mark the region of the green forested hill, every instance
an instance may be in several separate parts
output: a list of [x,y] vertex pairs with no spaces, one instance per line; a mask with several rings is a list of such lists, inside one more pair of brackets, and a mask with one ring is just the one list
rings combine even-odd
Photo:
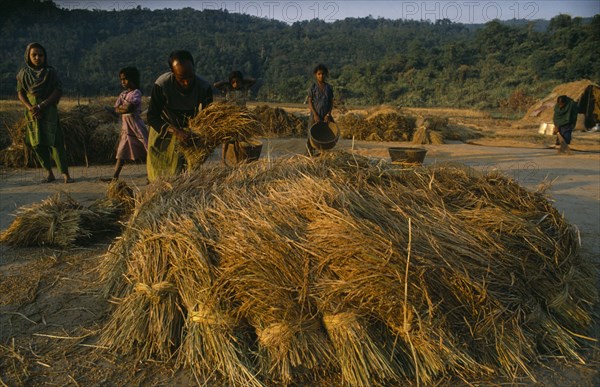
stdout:
[[190,8],[179,10],[159,10],[137,9],[116,11],[62,10],[49,1],[32,0],[7,0],[0,18],[0,94],[14,97],[15,74],[23,62],[24,48],[29,41],[39,41],[47,48],[50,63],[58,69],[65,86],[65,94],[75,96],[116,95],[120,90],[117,72],[122,67],[135,64],[142,72],[143,91],[148,95],[155,77],[168,70],[167,56],[174,49],[188,49],[197,61],[197,72],[211,82],[224,78],[235,68],[259,80],[253,90],[255,98],[265,101],[302,102],[311,79],[313,66],[322,62],[328,66],[336,94],[348,103],[359,104],[391,103],[406,106],[471,106],[479,108],[496,108],[512,98],[538,97],[547,93],[555,84],[585,78],[600,81],[600,14],[586,20],[563,15],[553,18],[543,30],[534,23],[503,23],[495,20],[479,26],[458,24],[443,19],[438,22],[356,18],[329,23],[318,20],[298,22],[291,25],[273,20],[213,10],[197,11]]

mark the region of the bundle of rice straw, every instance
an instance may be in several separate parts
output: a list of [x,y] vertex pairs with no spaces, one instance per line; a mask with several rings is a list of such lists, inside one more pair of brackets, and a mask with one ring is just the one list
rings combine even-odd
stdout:
[[267,133],[273,135],[296,136],[307,136],[307,130],[308,118],[304,116],[300,116],[287,112],[281,108],[273,108],[266,105],[261,105],[254,108],[253,112],[264,126]]
[[187,161],[188,168],[196,168],[204,162],[217,146],[223,143],[238,141],[248,141],[251,137],[264,135],[264,126],[258,121],[256,117],[245,108],[226,103],[213,103],[206,108],[199,111],[197,115],[189,120],[188,124],[191,136],[187,142],[178,144]]
[[23,167],[32,167],[36,165],[36,161],[35,156],[31,148],[23,143],[15,145],[14,144],[4,149],[0,150],[0,163],[6,167],[22,168]]
[[444,144],[443,134],[438,131],[429,130],[426,125],[420,125],[413,134],[412,143],[417,145],[430,144],[438,145],[440,144]]
[[58,193],[41,202],[19,208],[13,221],[10,225],[0,236],[0,243],[12,246],[54,246],[66,248],[75,245],[77,240],[89,238],[91,234],[89,230],[84,227],[81,216],[91,215],[90,211],[82,207],[66,193]]
[[122,180],[117,180],[110,183],[107,189],[105,197],[94,201],[88,208],[92,215],[84,217],[84,222],[94,235],[112,234],[116,231],[121,230],[123,221],[130,216],[135,203],[133,190]]
[[88,243],[98,236],[115,233],[121,229],[120,221],[128,214],[128,206],[131,206],[131,199],[125,199],[125,193],[120,198],[112,197],[107,197],[96,200],[87,207],[82,206],[68,194],[63,192],[59,192],[43,201],[19,208],[13,221],[6,230],[0,234],[0,243],[15,247],[36,246],[53,246],[61,248],[65,248]]
[[6,130],[7,136],[3,139],[3,143],[6,143],[7,146],[11,144],[16,145],[23,144],[25,139],[25,135],[27,123],[27,119],[24,117],[20,118],[11,124],[4,122],[4,126]]
[[106,194],[106,198],[117,202],[123,205],[128,212],[132,211],[135,204],[135,195],[133,189],[127,185],[127,183],[122,180],[114,180],[110,182],[107,188]]
[[128,274],[125,279],[130,292],[124,299],[120,300],[120,308],[116,309],[104,331],[99,345],[108,346],[119,352],[128,353],[127,348],[134,346],[140,346],[139,352],[142,357],[149,358],[154,356],[163,359],[171,358],[172,350],[179,345],[183,319],[181,301],[175,285],[167,254],[163,249],[169,235],[160,231],[156,233],[144,230],[136,241],[132,251],[131,259],[128,263]]
[[[215,276],[210,249],[210,229],[203,231],[202,226],[210,224],[201,221],[202,212],[198,211],[198,204],[189,200],[188,195],[170,194],[169,183],[163,185],[156,184],[135,200],[140,200],[125,232],[109,250],[100,269],[105,286],[104,294],[115,296],[119,303],[110,322],[103,331],[101,342],[118,352],[134,353],[141,358],[152,356],[167,359],[171,357],[176,346],[181,340],[181,346],[178,354],[179,362],[189,366],[198,378],[203,378],[217,370],[234,384],[260,385],[250,370],[247,351],[240,345],[248,341],[242,338],[236,321],[228,308],[221,306],[220,298],[209,291]],[[193,220],[184,213],[179,213],[173,208],[184,208],[196,214]],[[180,331],[185,328],[187,335],[181,337]],[[154,257],[152,264],[147,262],[149,256]],[[144,319],[137,319],[138,313],[144,315]],[[177,314],[174,318],[169,314],[175,310]],[[185,193],[185,187],[178,186]]]
[[[310,266],[309,257],[299,246],[302,242],[297,239],[298,227],[302,227],[303,222],[294,202],[285,197],[288,193],[272,191],[268,196],[242,188],[237,193],[224,191],[220,197],[222,205],[216,205],[211,211],[212,223],[221,224],[219,242],[215,249],[220,261],[221,293],[239,305],[237,312],[246,319],[255,330],[258,337],[259,372],[273,380],[287,385],[294,380],[294,375],[329,367],[333,358],[333,349],[326,337],[314,301],[309,296],[309,280],[306,268]],[[269,202],[286,200],[289,206],[285,211],[271,211]],[[286,183],[281,181],[280,188]]]
[[526,376],[535,383],[532,366],[544,356],[557,356],[569,362],[584,362],[579,352],[592,321],[592,307],[597,300],[594,266],[579,254],[576,231],[540,192],[530,192],[500,174],[476,175],[457,167],[441,166],[405,168],[344,153],[332,152],[315,159],[300,157],[247,164],[233,170],[215,166],[162,181],[140,197],[122,237],[113,245],[101,268],[109,294],[119,300],[101,341],[115,351],[162,358],[176,356],[201,377],[216,371],[231,384],[316,384],[326,375],[339,375],[340,383],[355,386],[417,384],[433,384],[445,377],[477,378],[486,373],[512,377]]
[[198,378],[208,378],[207,371],[216,368],[221,375],[225,375],[232,385],[261,386],[252,371],[250,350],[248,344],[247,330],[231,312],[233,309],[228,300],[212,290],[216,276],[216,262],[211,261],[214,257],[209,252],[211,238],[207,234],[213,230],[204,229],[203,225],[210,227],[210,223],[203,217],[201,212],[197,212],[196,221],[185,217],[172,222],[174,238],[169,241],[173,264],[177,271],[176,280],[186,314],[185,327],[186,333],[179,352],[180,363],[189,366]]
[[481,138],[483,135],[480,130],[473,129],[465,126],[455,125],[449,125],[442,130],[442,135],[444,139],[450,140],[454,140],[466,142],[467,140]]

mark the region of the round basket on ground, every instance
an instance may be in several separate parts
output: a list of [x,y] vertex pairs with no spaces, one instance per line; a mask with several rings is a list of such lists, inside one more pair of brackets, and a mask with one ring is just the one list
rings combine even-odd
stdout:
[[309,130],[308,136],[311,144],[315,149],[322,150],[327,150],[333,148],[336,144],[340,136],[340,132],[339,128],[336,124],[332,122],[328,123],[324,122],[318,122],[313,125]]
[[427,151],[425,148],[409,147],[389,147],[388,150],[391,159],[393,163],[401,163],[418,164],[422,164],[425,158]]
[[262,149],[262,142],[258,140],[252,139],[250,140],[223,144],[223,161],[229,165],[233,165],[255,161],[259,159]]

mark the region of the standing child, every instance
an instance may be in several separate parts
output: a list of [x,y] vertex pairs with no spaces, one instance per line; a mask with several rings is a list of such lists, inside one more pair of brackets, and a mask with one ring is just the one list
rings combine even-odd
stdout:
[[126,160],[140,160],[145,161],[148,144],[148,131],[141,117],[141,111],[142,93],[140,89],[140,75],[137,67],[125,67],[119,71],[119,76],[121,84],[125,89],[119,96],[115,104],[115,112],[121,115],[122,120],[121,133],[116,155],[117,160],[112,180],[117,180],[124,164]]
[[52,170],[52,159],[54,159],[59,173],[63,175],[65,184],[75,181],[69,175],[63,132],[60,125],[57,106],[62,94],[62,84],[54,68],[48,65],[46,51],[42,45],[34,42],[27,46],[25,52],[25,66],[17,73],[17,91],[19,100],[27,109],[25,113],[27,121],[26,137],[40,163],[47,173],[41,183],[48,183],[55,180],[55,176]]
[[239,71],[232,71],[229,76],[229,80],[216,82],[212,86],[225,93],[225,98],[228,103],[232,103],[245,108],[248,97],[248,93],[252,85],[257,81],[253,78],[244,78],[242,73]]
[[[333,87],[325,81],[329,75],[327,67],[323,64],[319,64],[315,68],[313,72],[316,82],[312,84],[308,92],[308,102],[310,110],[310,114],[308,124],[308,131],[315,123],[324,122],[334,122],[331,114],[333,107],[333,100],[334,96],[333,91]],[[315,149],[311,145],[309,136],[307,143],[308,152],[311,157],[314,153]]]

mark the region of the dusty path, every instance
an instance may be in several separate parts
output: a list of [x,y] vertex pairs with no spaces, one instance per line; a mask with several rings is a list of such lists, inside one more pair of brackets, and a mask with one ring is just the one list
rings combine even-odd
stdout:
[[[424,164],[443,163],[462,163],[482,172],[496,170],[516,180],[522,185],[532,190],[545,181],[551,182],[550,195],[555,201],[555,206],[562,211],[570,222],[578,226],[583,235],[600,235],[600,164],[600,153],[576,152],[569,156],[558,155],[554,149],[479,146],[457,143],[440,145],[424,145],[429,150]],[[112,166],[71,167],[72,175],[77,181],[73,184],[64,184],[58,181],[48,184],[39,184],[43,177],[40,169],[1,169],[0,179],[2,183],[0,187],[0,229],[5,229],[12,220],[11,214],[20,206],[39,201],[58,191],[68,192],[77,200],[84,204],[102,196],[107,186],[100,178],[110,177],[112,173]],[[263,141],[263,150],[261,158],[278,157],[304,153],[305,139],[271,139]],[[407,146],[402,143],[357,142],[354,145],[354,152],[361,155],[381,158],[389,161],[387,146]],[[121,176],[129,185],[142,188],[146,185],[145,168],[143,164],[127,164],[124,169]],[[589,247],[596,255],[600,255],[600,240],[591,238]],[[340,140],[335,149],[351,150],[353,145],[351,140]],[[218,162],[220,155],[216,152],[210,157],[209,162]]]

